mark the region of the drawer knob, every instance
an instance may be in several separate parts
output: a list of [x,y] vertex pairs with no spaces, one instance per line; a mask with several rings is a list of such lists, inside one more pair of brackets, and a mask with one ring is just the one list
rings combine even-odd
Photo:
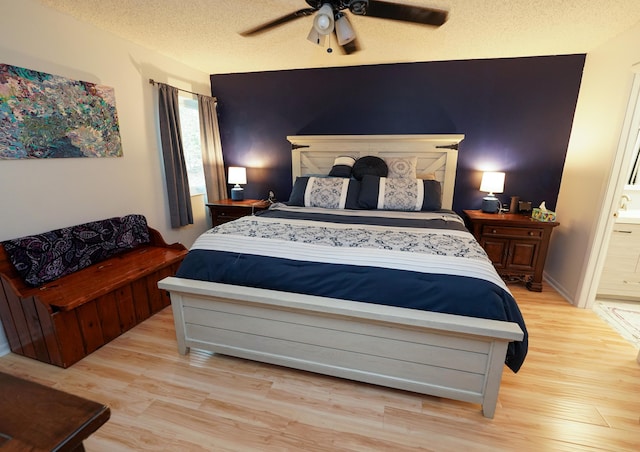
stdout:
[[529,235],[532,236],[534,235],[534,232],[533,231],[529,231]]
[[494,229],[492,230],[492,234],[496,234],[497,231]]

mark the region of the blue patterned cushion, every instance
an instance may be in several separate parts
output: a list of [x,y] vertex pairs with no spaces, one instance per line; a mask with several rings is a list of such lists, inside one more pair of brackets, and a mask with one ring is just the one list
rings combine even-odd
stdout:
[[14,267],[28,285],[38,286],[106,259],[121,252],[151,242],[146,220],[143,215],[129,215],[124,217],[117,217],[64,228],[40,234],[4,241],[3,245]]
[[309,182],[305,191],[305,205],[312,207],[318,207],[334,209],[340,208],[344,208],[346,202],[346,198],[348,187],[348,179],[342,178],[310,178]]
[[386,178],[366,175],[362,181],[358,199],[359,208],[366,209],[400,210],[409,211],[430,211],[442,209],[442,192],[440,183],[435,180],[425,180],[409,178]]
[[296,179],[287,205],[294,206],[319,207],[334,209],[358,209],[358,194],[360,187],[360,182],[356,180],[344,178],[324,177],[315,177],[303,176]]

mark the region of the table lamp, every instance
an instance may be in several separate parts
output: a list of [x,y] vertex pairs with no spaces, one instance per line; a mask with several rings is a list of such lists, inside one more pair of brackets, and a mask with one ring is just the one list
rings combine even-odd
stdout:
[[228,184],[235,184],[231,191],[231,199],[235,201],[239,201],[244,199],[243,189],[240,184],[247,184],[246,172],[246,168],[242,167],[228,167]]
[[487,196],[483,197],[482,204],[482,211],[488,213],[496,213],[500,211],[501,204],[498,198],[493,193],[502,193],[504,189],[505,172],[484,172],[483,175],[480,187],[480,191],[485,192],[489,192]]

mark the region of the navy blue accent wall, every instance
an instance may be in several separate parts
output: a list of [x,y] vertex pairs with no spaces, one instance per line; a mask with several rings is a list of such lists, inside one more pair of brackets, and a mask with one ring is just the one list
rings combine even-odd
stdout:
[[478,191],[482,170],[506,171],[505,192],[499,196],[505,204],[513,194],[536,205],[545,200],[549,209],[555,207],[585,59],[582,55],[412,63],[211,75],[212,94],[219,99],[219,119],[225,164],[229,166],[247,166],[248,183],[245,189],[245,198],[265,198],[269,189],[273,189],[280,200],[286,200],[291,189],[290,146],[286,139],[288,135],[356,134],[466,134],[460,146],[453,209],[480,208],[482,193]]

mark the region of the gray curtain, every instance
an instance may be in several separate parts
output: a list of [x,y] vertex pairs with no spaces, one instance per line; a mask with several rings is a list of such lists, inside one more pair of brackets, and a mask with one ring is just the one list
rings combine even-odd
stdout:
[[159,118],[165,175],[169,205],[170,217],[172,229],[193,223],[193,217],[187,172],[182,141],[179,114],[178,89],[165,84],[159,83]]
[[198,95],[200,127],[201,137],[202,155],[205,179],[207,190],[207,200],[211,202],[222,199],[227,198],[227,190],[219,128],[217,118],[217,103],[216,99],[208,96]]

